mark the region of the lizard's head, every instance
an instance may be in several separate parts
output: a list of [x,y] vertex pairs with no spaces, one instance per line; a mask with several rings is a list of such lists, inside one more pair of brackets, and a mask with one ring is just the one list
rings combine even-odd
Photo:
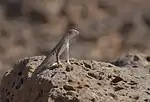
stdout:
[[70,39],[71,39],[79,34],[79,31],[75,29],[72,29],[68,30],[68,35]]

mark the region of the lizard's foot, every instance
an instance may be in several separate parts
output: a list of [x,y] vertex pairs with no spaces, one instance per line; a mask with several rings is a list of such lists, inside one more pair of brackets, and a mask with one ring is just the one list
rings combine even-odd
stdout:
[[68,60],[66,61],[68,65],[71,65],[70,61]]
[[51,65],[53,66],[62,67],[62,63],[60,62],[56,62]]
[[59,67],[62,67],[62,63],[57,63],[58,68]]

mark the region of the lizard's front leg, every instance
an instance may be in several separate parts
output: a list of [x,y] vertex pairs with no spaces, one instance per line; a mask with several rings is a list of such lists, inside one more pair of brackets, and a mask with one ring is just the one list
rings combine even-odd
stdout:
[[62,42],[62,46],[61,44],[56,53],[56,63],[59,65],[57,66],[62,66],[61,62],[60,61],[60,56],[64,51],[66,48],[66,43],[64,42],[63,44]]
[[66,59],[68,64],[71,65],[70,61],[69,60],[69,41],[68,39],[66,46]]

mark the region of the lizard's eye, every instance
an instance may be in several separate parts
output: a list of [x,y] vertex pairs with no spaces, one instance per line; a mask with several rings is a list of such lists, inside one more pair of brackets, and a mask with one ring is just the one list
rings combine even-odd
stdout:
[[72,30],[68,30],[68,33],[71,34],[74,32]]
[[75,30],[72,31],[75,33],[77,33],[77,31]]
[[77,34],[80,33],[78,31],[74,29],[69,29],[71,30],[68,30],[69,35],[70,35],[74,34],[72,35]]

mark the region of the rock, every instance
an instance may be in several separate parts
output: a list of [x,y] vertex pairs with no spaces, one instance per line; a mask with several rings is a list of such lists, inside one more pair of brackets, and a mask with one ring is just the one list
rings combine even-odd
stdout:
[[149,65],[150,65],[150,56],[140,53],[136,54],[137,53],[127,53],[129,54],[125,54],[116,60],[117,61],[112,62],[112,64],[113,64],[120,67],[130,67],[134,68],[141,67],[145,67]]
[[150,67],[138,66],[135,68],[127,68],[126,66],[123,68],[118,67],[110,63],[103,62],[99,62],[92,60],[84,60],[70,59],[71,65],[67,65],[66,61],[62,61],[62,67],[48,65],[44,68],[37,74],[34,73],[45,57],[43,56],[34,56],[36,57],[26,58],[19,61],[15,64],[13,70],[6,72],[3,77],[0,87],[0,101],[3,102],[111,102],[109,101],[116,102],[137,102],[135,101],[142,102],[148,102],[150,99]]

